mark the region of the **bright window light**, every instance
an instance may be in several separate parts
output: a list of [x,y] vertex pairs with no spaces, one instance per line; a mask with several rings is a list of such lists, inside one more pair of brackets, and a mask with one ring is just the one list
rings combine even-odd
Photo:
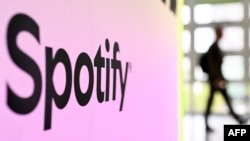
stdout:
[[191,43],[191,35],[189,30],[184,30],[182,33],[182,45],[183,51],[184,53],[188,53],[190,51]]
[[206,24],[214,22],[235,22],[242,21],[244,17],[244,7],[242,3],[227,3],[223,4],[197,4],[194,9],[194,21],[199,24]]
[[241,51],[243,49],[244,45],[244,31],[242,27],[227,27],[223,29],[223,38],[221,40],[220,45],[222,50],[227,51]]
[[213,5],[213,20],[211,21],[216,22],[233,22],[242,21],[244,17],[244,7],[242,3],[226,3],[224,4],[219,4]]
[[182,8],[182,23],[185,25],[189,24],[191,19],[191,14],[190,7],[186,5],[185,4]]
[[200,53],[205,53],[208,49],[210,45],[214,42],[215,38],[214,29],[209,27],[201,27],[203,28],[199,28],[195,29],[194,36],[194,46],[195,52]]
[[190,75],[191,66],[191,62],[190,58],[186,57],[184,57],[182,61],[182,68],[184,76],[184,80],[187,81],[191,80],[190,79],[190,77],[191,73]]
[[244,77],[244,58],[241,56],[225,56],[223,60],[222,71],[225,78],[229,80],[242,80]]
[[213,8],[211,4],[199,4],[195,6],[194,9],[194,21],[199,24],[205,24],[210,23],[212,22],[213,14],[212,12]]

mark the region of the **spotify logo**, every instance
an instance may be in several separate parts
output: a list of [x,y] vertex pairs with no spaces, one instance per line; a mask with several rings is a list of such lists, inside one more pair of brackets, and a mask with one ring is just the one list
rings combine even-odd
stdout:
[[[12,17],[8,25],[7,34],[7,40],[8,52],[14,64],[20,69],[27,73],[32,79],[34,84],[34,88],[31,95],[27,98],[18,97],[18,92],[15,92],[10,86],[11,82],[7,82],[7,106],[14,112],[20,114],[27,114],[32,112],[38,104],[40,100],[42,88],[45,87],[45,101],[44,124],[44,130],[51,129],[53,101],[54,101],[56,108],[62,109],[66,107],[72,90],[79,105],[83,107],[87,105],[91,99],[96,97],[99,103],[108,102],[112,100],[116,100],[116,95],[119,94],[121,95],[119,111],[122,111],[125,98],[125,93],[128,74],[129,62],[122,63],[122,61],[118,59],[117,54],[121,53],[119,44],[116,41],[112,46],[108,39],[106,39],[104,47],[100,46],[97,50],[95,56],[90,56],[85,52],[80,52],[74,64],[71,64],[71,59],[69,54],[63,49],[54,50],[50,46],[45,46],[45,52],[44,56],[45,62],[45,67],[43,68],[39,68],[38,63],[26,53],[19,48],[16,41],[17,37],[20,32],[25,31],[32,35],[36,41],[40,44],[40,39],[39,24],[30,17],[24,14],[18,14]],[[66,83],[62,93],[57,93],[55,89],[56,85],[53,80],[53,76],[55,72],[56,65],[60,63],[64,65],[65,72]],[[87,72],[88,82],[84,83],[87,87],[86,91],[81,91],[80,74],[83,69],[81,68],[87,68],[83,70]],[[102,52],[111,53],[113,57],[109,58],[102,55]],[[103,80],[105,83],[105,88],[101,88]],[[117,92],[116,87],[120,87],[121,92]],[[41,72],[42,69],[45,71],[44,77]],[[42,85],[44,80],[45,86]],[[96,88],[95,93],[92,92]],[[113,79],[110,79],[111,74]],[[103,77],[102,74],[106,74]],[[105,71],[105,73],[101,72]]]

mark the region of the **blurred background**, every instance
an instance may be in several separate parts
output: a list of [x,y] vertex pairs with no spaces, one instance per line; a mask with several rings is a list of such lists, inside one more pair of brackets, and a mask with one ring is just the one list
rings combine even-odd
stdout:
[[[181,34],[181,43],[183,55],[181,63],[183,83],[182,96],[182,106],[184,110],[183,127],[183,141],[223,141],[223,124],[238,124],[228,113],[228,108],[221,94],[216,94],[213,102],[211,114],[209,118],[209,124],[215,131],[208,134],[205,129],[204,114],[209,94],[209,86],[207,82],[208,76],[204,73],[199,65],[199,58],[201,54],[206,52],[215,39],[214,26],[219,24],[223,29],[224,36],[219,43],[220,46],[225,55],[223,60],[222,71],[225,77],[229,82],[226,87],[231,99],[232,106],[236,113],[246,118],[249,118],[250,108],[250,104],[249,100],[250,96],[250,48],[250,0],[184,0],[184,4],[181,9],[181,18],[184,28]],[[249,120],[245,123],[248,124]]]

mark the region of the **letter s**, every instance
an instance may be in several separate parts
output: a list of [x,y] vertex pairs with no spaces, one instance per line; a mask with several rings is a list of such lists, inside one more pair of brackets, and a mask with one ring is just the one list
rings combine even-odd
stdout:
[[34,84],[34,88],[33,92],[31,96],[27,98],[22,98],[17,95],[10,87],[8,83],[7,86],[7,103],[10,108],[11,109],[15,112],[21,114],[25,114],[29,113],[33,110],[34,110],[37,105],[40,98],[41,93],[42,83],[41,73],[38,66],[34,60],[26,54],[19,49],[17,45],[16,40],[18,33],[22,31],[26,31],[33,35],[38,42],[39,43],[40,43],[39,38],[39,28],[37,24],[34,20],[27,16],[23,14],[16,14],[11,20],[8,27],[7,34],[7,38],[8,50],[11,58],[16,65],[21,69],[27,73],[33,78]]

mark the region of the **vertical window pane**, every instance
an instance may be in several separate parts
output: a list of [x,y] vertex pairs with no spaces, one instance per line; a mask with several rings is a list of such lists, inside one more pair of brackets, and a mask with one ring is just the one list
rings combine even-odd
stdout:
[[191,19],[191,14],[190,7],[186,5],[185,4],[182,8],[182,23],[185,25],[189,24]]
[[229,95],[233,98],[232,103],[234,107],[238,114],[246,114],[248,110],[248,107],[246,106],[247,102],[245,97],[248,95],[246,95],[247,93],[247,85],[245,83],[241,82],[230,82],[230,83],[226,85]]
[[203,83],[199,81],[197,81],[193,83],[193,91],[195,95],[199,95],[202,94],[203,90]]
[[222,71],[225,78],[229,80],[242,80],[244,77],[244,58],[241,56],[226,56],[225,58],[224,56],[223,62],[224,60],[222,67]]
[[212,21],[212,5],[210,4],[199,4],[195,6],[194,9],[194,21],[199,24],[204,24],[213,22]]
[[190,51],[191,43],[191,35],[189,30],[184,30],[182,33],[182,46],[184,53],[188,53]]
[[196,66],[194,69],[194,76],[195,80],[200,81],[204,81],[208,79],[208,77],[206,73],[204,73],[200,66]]
[[183,97],[185,110],[187,112],[192,112],[193,108],[192,110],[193,106],[192,94],[194,94],[190,91],[192,90],[191,85],[190,83],[184,83],[183,88],[184,95],[183,93],[184,99]]
[[204,28],[197,28],[194,33],[194,48],[197,53],[205,53],[208,49],[210,45],[214,42],[215,38],[214,29],[212,28],[206,27],[202,27]]
[[[203,113],[206,108],[207,104],[207,100],[209,95],[209,87],[208,83],[204,83],[199,81],[195,81],[193,84],[193,93],[192,91],[193,96],[193,100],[191,101],[194,107],[193,111],[195,112],[202,113]],[[212,110],[213,112],[213,109]]]
[[242,3],[227,3],[223,4],[217,4],[213,6],[213,22],[224,22],[228,21],[232,22],[237,21],[242,21],[244,17],[244,7]]
[[239,51],[243,49],[244,45],[244,32],[242,27],[227,27],[223,29],[223,36],[220,43],[221,49],[225,51]]
[[183,60],[182,64],[182,68],[184,75],[184,79],[185,81],[189,81],[191,76],[190,77],[191,73],[190,75],[191,66],[191,62],[190,58],[186,57],[184,57]]
[[234,98],[243,98],[246,94],[246,85],[242,82],[231,82],[227,84],[227,87],[226,85],[229,95],[230,95]]

